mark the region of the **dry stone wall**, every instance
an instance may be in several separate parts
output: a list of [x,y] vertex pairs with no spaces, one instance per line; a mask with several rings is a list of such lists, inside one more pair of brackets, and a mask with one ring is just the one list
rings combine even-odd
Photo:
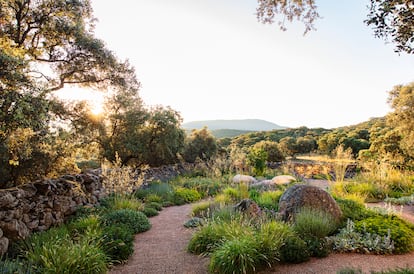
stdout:
[[[99,199],[105,196],[105,192],[102,185],[101,171],[98,169],[87,173],[72,175],[66,175],[56,179],[50,179],[41,181],[37,181],[9,189],[0,189],[0,257],[6,252],[11,241],[25,238],[33,232],[46,230],[52,226],[61,224],[81,206],[92,206],[98,203]],[[152,180],[166,180],[189,171],[190,166],[176,165],[150,169],[146,171],[146,183]]]

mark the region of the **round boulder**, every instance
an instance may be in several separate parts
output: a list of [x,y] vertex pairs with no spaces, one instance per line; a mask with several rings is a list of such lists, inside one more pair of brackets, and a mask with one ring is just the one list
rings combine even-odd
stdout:
[[246,175],[244,175],[238,174],[234,176],[232,180],[233,183],[246,183],[250,184],[258,182],[257,181],[254,177]]
[[296,181],[296,178],[290,175],[281,175],[273,177],[271,181],[275,184],[279,185],[283,185],[291,183]]
[[330,213],[336,221],[340,221],[342,216],[342,212],[340,208],[336,202],[329,193],[319,187],[307,185],[299,184],[291,187],[287,189],[281,197],[279,201],[279,213],[281,217],[284,221],[288,221],[294,218],[295,213],[297,213],[302,207],[306,207],[323,211]]

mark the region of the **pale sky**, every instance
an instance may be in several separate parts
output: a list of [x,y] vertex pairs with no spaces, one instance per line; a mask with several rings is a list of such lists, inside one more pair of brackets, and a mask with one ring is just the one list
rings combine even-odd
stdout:
[[186,122],[197,120],[224,119],[264,119],[283,126],[294,127],[302,126],[331,128],[359,123],[373,117],[384,116],[389,110],[387,103],[388,91],[398,84],[406,84],[414,80],[414,56],[394,53],[393,46],[373,37],[372,32],[363,22],[367,13],[368,0],[316,0],[322,18],[316,23],[317,31],[302,36],[304,28],[301,24],[287,25],[289,31],[281,32],[276,25],[263,25],[257,22],[255,15],[256,0],[128,0],[93,0],[94,15],[100,20],[96,23],[96,36],[104,40],[120,59],[128,59],[135,69],[142,86],[140,94],[147,105],[161,104],[179,111]]

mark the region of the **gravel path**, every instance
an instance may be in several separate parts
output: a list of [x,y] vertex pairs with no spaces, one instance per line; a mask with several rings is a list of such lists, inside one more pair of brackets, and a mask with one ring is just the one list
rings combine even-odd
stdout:
[[[184,222],[188,220],[191,209],[191,205],[182,205],[163,209],[159,215],[151,218],[152,227],[149,231],[136,235],[134,244],[135,251],[126,264],[117,266],[112,269],[111,274],[162,274],[202,274],[207,273],[209,259],[194,255],[186,252],[186,247],[191,237],[192,229],[187,229],[183,226]],[[346,267],[352,267],[361,269],[364,273],[370,273],[371,270],[377,271],[391,269],[409,267],[414,268],[414,252],[409,254],[399,255],[372,255],[350,254],[332,254],[325,258],[320,259],[314,258],[307,262],[299,264],[280,264],[259,273],[266,274],[276,273],[291,274],[330,274]],[[414,207],[405,207],[404,212],[414,221]],[[311,181],[311,184],[327,188],[326,182],[316,181]]]
[[201,274],[208,273],[207,268],[209,259],[185,252],[192,233],[192,229],[186,229],[183,225],[189,218],[191,210],[191,205],[184,205],[165,208],[161,211],[159,215],[151,218],[150,219],[152,227],[149,231],[136,235],[134,243],[135,251],[126,264],[117,266],[112,269],[111,274],[151,274],[155,273],[159,274],[163,273],[168,274]]

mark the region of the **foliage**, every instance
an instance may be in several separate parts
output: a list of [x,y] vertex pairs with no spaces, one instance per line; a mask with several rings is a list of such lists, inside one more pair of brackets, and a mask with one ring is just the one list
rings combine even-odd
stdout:
[[150,229],[151,225],[148,219],[142,212],[136,211],[129,209],[121,209],[110,212],[103,216],[103,221],[106,225],[111,226],[109,225],[123,224],[129,227],[134,233],[138,233],[146,231]]
[[110,195],[100,200],[101,206],[102,206],[108,209],[113,210],[125,209],[138,210],[142,209],[144,206],[142,202],[135,198],[130,195],[125,195],[113,194],[115,195]]
[[193,228],[201,226],[204,224],[204,219],[198,217],[194,217],[190,219],[184,223],[184,227],[189,228]]
[[67,2],[63,1],[28,1],[13,0],[0,2],[0,10],[2,21],[0,25],[0,62],[2,69],[0,76],[0,92],[2,96],[0,102],[0,174],[2,186],[10,186],[45,177],[54,177],[64,173],[80,172],[76,166],[73,153],[80,140],[70,132],[73,121],[78,119],[81,113],[87,113],[85,104],[80,108],[63,103],[56,99],[54,92],[68,86],[90,87],[100,89],[110,88],[118,93],[124,90],[137,91],[140,84],[136,79],[134,71],[127,62],[120,62],[111,51],[106,48],[104,42],[94,37],[94,21],[90,1],[84,0]]
[[84,237],[76,242],[70,239],[68,230],[65,226],[57,228],[53,228],[45,232],[34,234],[24,241],[22,247],[22,255],[35,269],[40,268],[43,273],[103,273],[107,271],[107,258],[95,241]]
[[306,1],[271,1],[259,0],[257,10],[257,17],[260,22],[265,23],[274,23],[275,17],[280,14],[283,19],[278,19],[278,24],[281,30],[286,30],[285,20],[291,21],[296,20],[303,22],[305,26],[305,34],[309,31],[314,29],[314,21],[319,18],[316,5],[314,0]]
[[412,196],[405,196],[398,198],[386,198],[384,201],[384,202],[393,204],[402,205],[413,205],[414,203],[414,195],[410,195]]
[[162,209],[162,204],[161,204],[157,202],[149,202],[145,204],[146,207],[150,207],[156,209],[157,211],[161,211]]
[[179,187],[175,189],[174,196],[174,202],[175,204],[180,205],[187,203],[191,203],[197,201],[201,199],[201,195],[200,194],[197,190],[184,188],[183,187]]
[[0,273],[7,274],[32,274],[36,273],[32,266],[27,264],[28,263],[20,260],[11,260],[5,259],[7,260],[0,260]]
[[132,193],[133,189],[139,187],[143,182],[144,178],[144,174],[142,171],[137,179],[135,177],[135,171],[132,167],[126,166],[122,166],[122,162],[120,156],[119,158],[118,153],[115,153],[115,161],[112,163],[106,160],[102,165],[102,174],[103,178],[102,183],[105,190],[109,193],[113,193],[117,195],[127,195]]
[[273,263],[279,261],[281,256],[280,251],[281,247],[285,244],[286,240],[294,235],[293,231],[290,226],[280,222],[274,221],[268,221],[260,224],[259,230],[256,235],[260,254],[265,255],[267,263]]
[[227,183],[223,182],[223,178],[213,178],[197,176],[195,177],[186,177],[180,176],[170,182],[172,185],[180,186],[185,188],[197,190],[201,194],[203,198],[208,197],[214,196],[219,193],[222,187]]
[[206,201],[198,203],[197,203],[192,206],[192,216],[197,217],[204,218],[211,217],[212,214],[214,210],[218,205],[212,202]]
[[[152,182],[145,186],[138,189],[134,192],[134,196],[140,199],[142,199],[146,201],[153,201],[157,202],[164,201],[173,200],[174,190],[172,186],[170,184],[156,181],[157,182]],[[157,196],[152,196],[155,195]]]
[[336,197],[335,199],[342,212],[342,218],[345,222],[349,219],[353,221],[357,221],[365,219],[371,217],[372,217],[376,214],[374,212],[366,208],[363,202],[357,202],[353,200],[340,198]]
[[263,175],[266,168],[266,160],[268,156],[267,152],[262,148],[256,147],[252,147],[249,152],[248,157],[248,163],[252,168],[253,166],[253,173],[257,176],[261,176]]
[[144,216],[150,217],[157,216],[159,213],[155,208],[146,206],[142,209],[142,212],[146,215]]
[[414,34],[413,28],[414,26],[411,19],[414,12],[414,9],[411,2],[407,0],[393,1],[375,0],[371,0],[370,11],[368,15],[368,19],[365,21],[368,25],[373,27],[375,36],[381,38],[387,39],[391,38],[393,43],[396,45],[395,52],[403,52],[412,53],[414,52],[413,45],[413,40],[412,38]]
[[343,182],[345,177],[346,173],[347,166],[351,163],[353,158],[352,155],[352,150],[349,148],[345,150],[342,144],[334,150],[334,159],[335,157],[334,166],[335,178],[337,182]]
[[118,263],[127,260],[134,250],[133,245],[134,233],[132,229],[126,225],[122,224],[112,224],[114,225],[107,226],[103,229],[103,233],[102,248],[104,251],[110,258],[113,262]]
[[287,238],[284,243],[280,249],[280,258],[282,262],[295,263],[299,263],[304,262],[309,260],[310,256],[308,248],[305,241],[302,240],[302,239],[295,235],[294,235]]
[[200,159],[203,161],[206,161],[213,157],[217,152],[218,148],[215,137],[210,133],[206,127],[202,129],[198,130],[194,129],[188,137],[186,138],[183,153],[183,157],[187,162],[194,163],[198,157]]
[[346,227],[342,228],[337,235],[329,237],[329,240],[332,244],[333,250],[339,252],[351,252],[369,254],[392,254],[395,247],[390,237],[390,234],[383,236],[381,236],[364,231],[365,232],[359,232],[355,231],[355,226],[354,222],[348,219]]
[[283,193],[283,191],[282,190],[278,190],[274,191],[267,191],[263,192],[253,200],[257,203],[259,207],[277,211],[278,210],[279,200]]
[[266,261],[268,259],[264,255],[259,252],[257,243],[253,236],[246,236],[241,238],[227,241],[215,250],[211,257],[209,268],[210,273],[230,273],[228,274],[237,273],[252,273],[256,271],[256,267],[261,264],[262,261]]
[[267,153],[267,156],[266,161],[271,162],[280,162],[286,159],[282,152],[280,148],[278,143],[273,141],[268,141],[262,140],[264,141],[260,141],[255,144],[254,144],[253,148],[257,149],[261,149]]
[[[400,146],[404,154],[412,159],[414,158],[414,154],[412,148],[414,145],[414,132],[413,134],[414,126],[414,113],[413,109],[414,101],[414,83],[411,83],[405,86],[401,85],[395,86],[389,93],[389,102],[394,111],[387,116],[388,120],[391,124],[395,126],[397,132],[401,137]],[[391,10],[399,8],[394,5],[390,7]],[[414,32],[411,30],[410,36],[413,36]],[[408,24],[407,22],[404,24]]]
[[296,233],[302,237],[315,237],[321,239],[329,235],[337,229],[337,225],[333,217],[328,213],[324,211],[304,207],[299,210],[295,215],[294,221],[293,228]]
[[383,216],[379,215],[374,217],[369,218],[359,221],[355,223],[355,230],[358,232],[365,232],[381,236],[385,236],[390,235],[391,239],[394,243],[395,249],[395,253],[399,254],[404,253],[411,252],[414,248],[414,235],[413,226],[402,220],[396,216]]

